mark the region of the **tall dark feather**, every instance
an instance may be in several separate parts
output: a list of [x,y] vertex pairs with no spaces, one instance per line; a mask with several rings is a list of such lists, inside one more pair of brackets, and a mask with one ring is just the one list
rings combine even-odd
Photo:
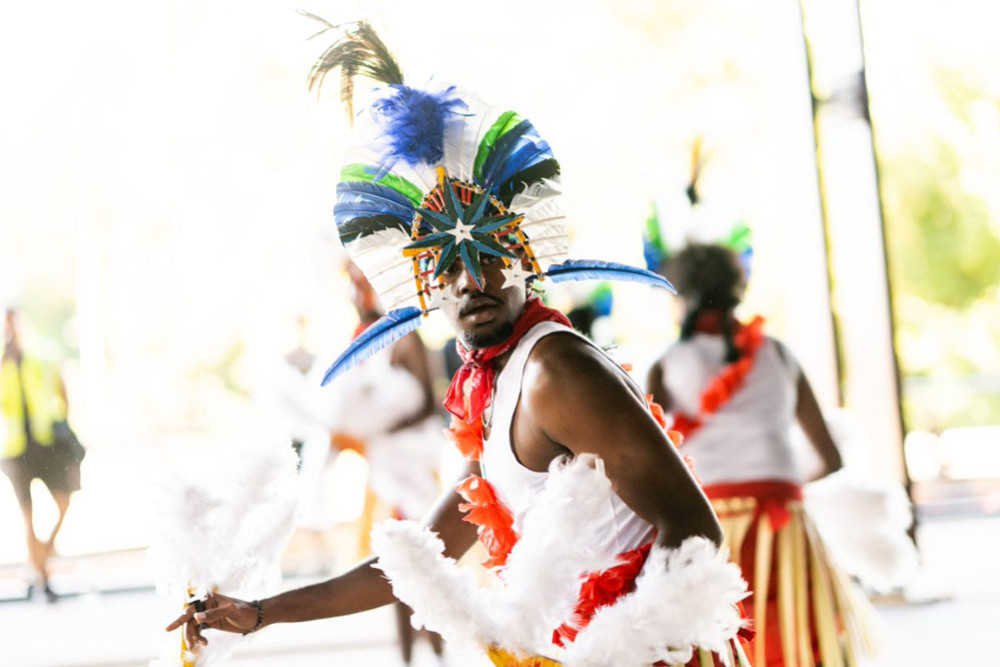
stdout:
[[330,30],[342,31],[343,35],[323,52],[310,69],[308,86],[310,91],[315,88],[318,95],[327,74],[339,67],[341,80],[340,95],[350,119],[354,118],[353,96],[355,75],[361,75],[385,84],[403,84],[403,75],[398,63],[367,21],[336,25],[308,12],[299,13],[326,26],[313,37],[323,34]]
[[411,231],[411,224],[391,215],[380,214],[378,215],[352,218],[338,226],[337,230],[341,241],[345,245],[375,233],[389,229],[398,229],[407,234]]

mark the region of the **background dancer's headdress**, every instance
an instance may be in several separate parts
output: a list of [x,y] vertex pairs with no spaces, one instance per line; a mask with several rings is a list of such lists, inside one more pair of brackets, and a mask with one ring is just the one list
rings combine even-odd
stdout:
[[[650,211],[643,233],[643,252],[647,270],[662,273],[667,262],[677,249],[671,248],[664,237],[659,210],[655,202],[651,202]],[[728,231],[726,236],[712,240],[715,244],[723,246],[733,251],[739,258],[747,277],[749,277],[753,252],[751,229],[744,220],[738,220]],[[697,138],[692,147],[690,173],[685,191],[690,214],[696,211],[701,203],[700,184],[699,180],[706,162],[702,149],[701,139]],[[668,224],[695,227],[698,220],[671,220]],[[688,237],[702,230],[690,229],[682,230]]]
[[652,272],[609,262],[565,261],[569,246],[566,220],[560,209],[560,167],[548,144],[531,123],[514,111],[489,105],[469,91],[452,86],[411,87],[405,84],[401,68],[383,42],[366,21],[337,27],[311,15],[325,24],[324,30],[342,31],[342,36],[322,54],[310,71],[309,86],[319,89],[328,73],[340,69],[341,97],[354,121],[354,77],[361,74],[383,85],[375,89],[375,100],[357,115],[359,143],[350,149],[338,188],[334,215],[340,239],[352,260],[363,270],[388,311],[386,316],[357,338],[328,371],[323,383],[418,327],[423,317],[449,297],[442,285],[442,274],[459,259],[481,287],[483,254],[503,260],[505,284],[550,278],[554,282],[587,279],[630,280],[672,288],[664,278]]

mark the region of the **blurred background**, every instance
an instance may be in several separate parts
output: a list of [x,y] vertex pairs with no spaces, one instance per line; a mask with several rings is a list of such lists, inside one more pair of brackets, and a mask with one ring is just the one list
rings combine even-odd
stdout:
[[[273,408],[276,377],[289,350],[308,349],[322,366],[341,350],[357,324],[330,209],[349,130],[333,84],[319,95],[305,90],[308,67],[329,41],[298,8],[338,22],[368,17],[414,81],[451,80],[519,110],[540,128],[562,163],[574,255],[642,264],[642,231],[654,213],[669,244],[719,239],[739,220],[753,229],[753,273],[742,315],[761,314],[801,361],[825,410],[843,415],[857,435],[851,463],[873,481],[903,485],[913,503],[926,594],[882,601],[887,641],[880,665],[922,664],[929,649],[977,656],[987,643],[972,630],[996,625],[1000,586],[986,555],[1000,537],[1000,162],[1000,46],[992,35],[996,10],[986,2],[783,0],[773,2],[620,0],[471,2],[214,2],[179,0],[157,4],[97,0],[89,3],[23,3],[6,7],[0,29],[5,101],[0,128],[0,304],[17,306],[23,315],[25,346],[59,362],[68,391],[71,423],[88,451],[52,566],[56,605],[27,599],[22,519],[6,478],[0,478],[0,622],[17,665],[144,665],[157,651],[159,630],[173,611],[155,598],[143,553],[152,538],[148,486],[160,471],[190,465],[219,444],[288,436]],[[393,663],[391,623],[381,617],[273,634],[232,664]],[[640,374],[677,335],[670,296],[637,286],[615,285],[611,314],[594,331]],[[285,565],[290,577],[319,576],[352,562],[354,525],[363,512],[365,464],[348,456],[331,477],[338,514],[328,533],[336,562],[312,564],[294,535]],[[700,146],[699,208],[692,210],[686,197],[695,146]],[[566,309],[589,297],[585,289],[549,289],[550,301]],[[420,332],[433,351],[450,337],[445,322],[433,319]],[[51,523],[57,510],[40,487],[35,489],[36,525]],[[914,629],[926,628],[919,652],[913,644]]]

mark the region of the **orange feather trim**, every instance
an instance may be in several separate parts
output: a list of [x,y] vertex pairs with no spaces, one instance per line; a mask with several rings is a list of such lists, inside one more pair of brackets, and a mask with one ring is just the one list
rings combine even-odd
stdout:
[[467,513],[462,520],[477,526],[479,539],[485,548],[489,557],[483,564],[487,568],[501,567],[505,565],[510,553],[519,538],[513,528],[513,514],[499,499],[493,486],[486,480],[476,475],[471,475],[456,485],[456,490],[467,502],[460,505],[458,509]]
[[687,437],[701,426],[706,418],[721,409],[744,384],[746,376],[752,371],[757,351],[765,339],[763,332],[764,318],[757,316],[748,324],[739,326],[734,335],[734,343],[741,353],[740,359],[725,366],[708,384],[700,397],[700,413],[693,417],[680,413],[674,415],[673,429]]
[[479,461],[483,451],[483,427],[480,419],[475,419],[471,424],[453,416],[450,427],[444,430],[445,437],[453,443],[465,459],[471,461]]

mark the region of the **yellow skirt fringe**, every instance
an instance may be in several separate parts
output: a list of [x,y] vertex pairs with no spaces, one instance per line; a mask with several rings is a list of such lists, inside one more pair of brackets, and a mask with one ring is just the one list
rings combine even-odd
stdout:
[[[551,659],[539,656],[520,658],[505,650],[498,647],[489,647],[487,654],[492,663],[496,667],[562,667],[561,663]],[[734,639],[727,646],[727,664],[737,667],[752,667],[739,641]],[[694,657],[687,665],[693,667],[715,667],[718,663],[711,652],[703,649],[697,649]]]
[[[757,501],[754,497],[732,497],[712,500],[723,529],[732,560],[739,566],[745,541],[751,530],[755,530],[754,572],[744,571],[751,589],[756,592],[751,603],[757,636],[752,643],[753,663],[756,667],[778,664],[773,656],[767,654],[767,638],[770,633],[779,632],[783,666],[788,667],[815,667],[813,648],[815,638],[822,667],[855,667],[860,657],[870,657],[875,653],[871,630],[874,611],[869,602],[832,561],[815,527],[797,500],[785,504],[792,517],[780,530],[774,531],[767,512],[759,512]],[[768,592],[773,585],[776,592],[778,628],[767,627]],[[773,572],[776,582],[770,581]]]

